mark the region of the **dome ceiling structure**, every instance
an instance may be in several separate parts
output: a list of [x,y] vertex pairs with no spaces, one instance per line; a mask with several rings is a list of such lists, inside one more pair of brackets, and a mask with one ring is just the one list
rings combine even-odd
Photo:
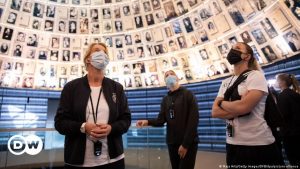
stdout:
[[227,53],[236,42],[244,42],[249,44],[254,51],[255,57],[262,66],[294,55],[300,51],[300,2],[296,0],[190,0],[183,1],[175,0],[40,0],[0,0],[0,83],[1,87],[61,90],[65,83],[86,74],[83,58],[88,45],[92,43],[103,42],[109,47],[110,63],[106,70],[106,76],[119,82],[129,89],[164,86],[165,84],[163,75],[165,71],[171,69],[175,71],[181,79],[180,83],[191,83],[208,80],[229,75],[232,71],[230,66],[226,60]]

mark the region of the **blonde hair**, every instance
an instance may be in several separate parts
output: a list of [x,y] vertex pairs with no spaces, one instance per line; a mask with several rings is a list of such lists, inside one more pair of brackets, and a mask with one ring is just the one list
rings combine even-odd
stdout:
[[245,45],[246,52],[249,54],[250,54],[251,57],[248,63],[248,68],[251,70],[257,70],[261,71],[261,67],[259,65],[257,61],[254,57],[254,53],[252,48],[246,43],[242,42],[238,42],[240,43],[244,45]]
[[283,73],[279,74],[276,77],[280,80],[284,82],[287,86],[288,87],[292,86],[292,88],[295,92],[300,93],[300,90],[299,83],[296,78],[295,75],[291,74]]
[[97,45],[100,45],[104,47],[105,49],[104,48],[104,53],[108,55],[108,48],[105,43],[104,43],[98,42],[100,43],[91,43],[88,48],[85,54],[84,58],[83,62],[84,61],[85,66],[87,66],[86,63],[86,61],[91,54],[92,50],[93,47]]

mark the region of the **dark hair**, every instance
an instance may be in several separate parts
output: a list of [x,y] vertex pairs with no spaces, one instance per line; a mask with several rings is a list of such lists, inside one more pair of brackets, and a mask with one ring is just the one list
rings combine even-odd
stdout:
[[237,42],[243,44],[245,46],[246,52],[246,53],[250,55],[251,57],[248,63],[248,68],[252,70],[260,70],[260,68],[255,58],[254,57],[254,53],[252,48],[246,43],[242,42]]
[[286,85],[288,87],[292,86],[292,88],[295,92],[300,93],[300,91],[299,84],[297,80],[293,74],[281,73],[282,74],[278,74],[276,77],[280,80],[283,81]]

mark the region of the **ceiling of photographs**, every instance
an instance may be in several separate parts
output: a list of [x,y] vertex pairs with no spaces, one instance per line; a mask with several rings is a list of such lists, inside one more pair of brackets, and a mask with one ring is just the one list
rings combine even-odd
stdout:
[[182,83],[190,83],[208,80],[228,75],[231,69],[225,58],[232,45],[239,41],[247,43],[253,48],[257,61],[262,65],[292,56],[300,50],[299,24],[300,14],[300,3],[295,0],[188,0],[184,1],[174,0],[40,0],[0,0],[0,85],[4,87],[46,89],[60,90],[66,82],[86,74],[83,62],[83,58],[88,45],[95,42],[104,42],[109,48],[110,63],[106,70],[106,76],[118,81],[128,89],[161,86],[165,85],[163,74],[166,70],[173,69],[178,75]]

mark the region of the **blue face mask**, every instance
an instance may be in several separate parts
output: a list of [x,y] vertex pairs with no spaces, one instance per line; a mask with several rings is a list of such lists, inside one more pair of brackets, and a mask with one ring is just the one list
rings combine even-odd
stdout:
[[108,58],[107,54],[106,54],[102,51],[98,51],[91,54],[91,62],[90,62],[92,66],[96,68],[96,69],[103,70],[105,69],[109,62],[109,58]]
[[174,75],[171,75],[167,76],[165,80],[166,84],[167,87],[170,88],[174,87],[177,82],[177,77]]

